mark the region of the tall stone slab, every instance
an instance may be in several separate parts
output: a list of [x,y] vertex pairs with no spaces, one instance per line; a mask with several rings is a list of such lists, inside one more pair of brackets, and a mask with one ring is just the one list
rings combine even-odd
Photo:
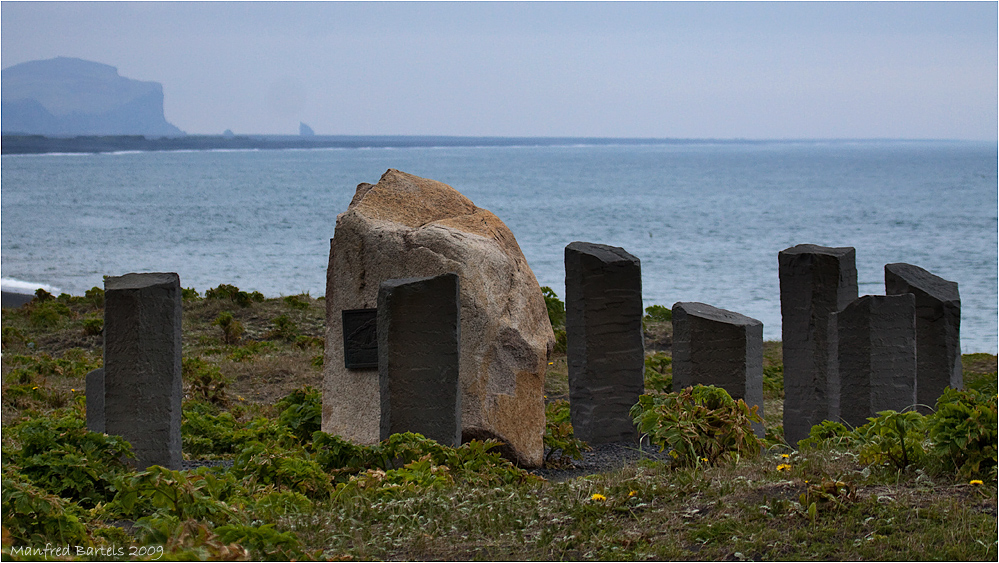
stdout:
[[104,367],[105,433],[121,436],[131,443],[139,470],[155,464],[174,469],[181,469],[181,410],[182,390],[181,367],[181,330],[182,312],[179,276],[175,273],[144,273],[105,278]]
[[[677,391],[693,385],[711,385],[725,389],[734,399],[742,399],[751,407],[756,406],[758,415],[763,418],[763,322],[734,312],[695,302],[678,302],[672,307],[673,339],[673,390]],[[761,438],[766,434],[763,423],[753,423],[754,432]]]
[[92,432],[101,433],[105,433],[105,410],[104,405],[105,401],[104,390],[104,367],[89,372],[86,376],[85,386],[86,400],[86,421],[87,429]]
[[566,292],[566,327],[570,396],[570,414],[575,437],[592,445],[637,440],[638,434],[629,412],[644,391],[644,341],[642,331],[642,292],[640,260],[619,247],[574,241],[565,248]]
[[[496,439],[504,444],[498,451],[523,467],[535,467],[543,463],[544,407],[544,378],[554,339],[542,292],[512,233],[498,217],[474,204],[449,185],[389,169],[376,185],[360,184],[348,209],[337,217],[327,273],[324,379],[323,431],[366,445],[380,440],[380,391],[378,367],[347,368],[344,355],[343,312],[376,308],[380,283],[390,279],[429,277],[451,272],[460,276],[461,328],[460,376],[462,393],[462,441]],[[359,321],[358,332],[363,337],[364,321]],[[367,350],[362,341],[356,349]]]
[[915,300],[912,294],[882,296],[865,295],[835,314],[838,333],[838,351],[841,382],[840,391],[840,421],[854,427],[866,424],[869,418],[884,410],[901,411],[916,405],[916,339]]
[[839,382],[837,365],[837,332],[832,314],[844,308],[858,297],[855,249],[851,247],[825,247],[808,244],[802,244],[781,251],[778,256],[781,302],[785,397],[783,417],[785,440],[792,445],[807,437],[812,426],[824,420],[836,420],[839,416]]
[[461,393],[459,373],[460,365],[460,304],[459,279],[457,274],[450,273],[432,277],[388,280],[380,284],[377,312],[378,354],[381,412],[381,440],[395,433],[412,432],[419,433],[444,445],[455,447],[461,444]]
[[885,265],[885,277],[886,295],[911,294],[915,296],[916,322],[917,400],[920,412],[928,414],[947,386],[956,389],[964,388],[960,344],[961,302],[957,283],[943,279],[918,266],[902,263]]

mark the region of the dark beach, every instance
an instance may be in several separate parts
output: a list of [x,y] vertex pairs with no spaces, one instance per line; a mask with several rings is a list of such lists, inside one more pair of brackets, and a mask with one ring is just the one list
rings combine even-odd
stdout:
[[34,295],[20,293],[16,292],[2,291],[0,294],[0,305],[4,308],[14,308],[19,307],[31,301],[34,297]]

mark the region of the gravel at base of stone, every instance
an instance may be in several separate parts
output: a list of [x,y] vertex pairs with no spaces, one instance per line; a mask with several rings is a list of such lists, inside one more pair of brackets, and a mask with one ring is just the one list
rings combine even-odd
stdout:
[[622,468],[628,463],[632,463],[645,459],[667,462],[671,460],[668,450],[660,451],[660,447],[644,442],[641,444],[620,442],[595,446],[592,450],[583,452],[583,458],[579,460],[573,460],[573,467],[563,469],[545,468],[534,469],[530,472],[551,481],[563,481],[582,476],[611,471]]
[[233,460],[184,460],[182,463],[182,470],[193,470],[202,467],[218,467],[220,466],[228,468],[232,467],[233,463]]

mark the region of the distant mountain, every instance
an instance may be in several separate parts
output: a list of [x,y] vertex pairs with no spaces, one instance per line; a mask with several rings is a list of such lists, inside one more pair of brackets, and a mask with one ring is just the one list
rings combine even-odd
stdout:
[[129,135],[178,136],[186,134],[165,120],[163,108],[163,91],[161,83],[137,81],[120,76],[116,68],[109,65],[73,58],[60,57],[52,59],[26,62],[0,70],[2,85],[0,128],[4,134],[77,135]]

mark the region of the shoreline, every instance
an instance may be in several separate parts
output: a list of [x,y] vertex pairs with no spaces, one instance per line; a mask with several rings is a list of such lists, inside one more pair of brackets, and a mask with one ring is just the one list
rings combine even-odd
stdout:
[[410,135],[324,135],[306,136],[284,135],[191,135],[167,137],[136,135],[85,135],[61,137],[25,134],[3,134],[0,155],[84,154],[128,152],[296,150],[335,149],[414,148],[539,147],[689,145],[756,145],[779,144],[876,143],[990,143],[986,141],[897,139],[738,139],[575,137],[508,137],[486,136]]
[[28,294],[3,290],[4,291],[0,291],[0,307],[5,308],[18,308],[33,300],[35,296],[32,294]]

